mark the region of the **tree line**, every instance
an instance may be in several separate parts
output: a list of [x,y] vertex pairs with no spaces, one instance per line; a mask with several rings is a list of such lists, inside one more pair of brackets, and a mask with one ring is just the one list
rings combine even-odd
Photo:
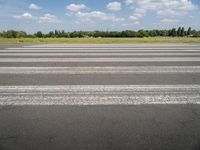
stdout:
[[50,31],[49,33],[45,34],[40,31],[36,32],[38,33],[31,34],[27,34],[27,33],[23,31],[19,31],[11,30],[0,32],[0,37],[7,38],[94,38],[100,37],[105,38],[134,38],[139,37],[137,38],[150,37],[200,37],[200,31],[195,30],[190,27],[189,27],[186,31],[184,27],[179,27],[178,29],[174,28],[167,30],[141,30],[135,31],[131,30],[121,31],[83,31],[65,32],[64,30],[60,30]]

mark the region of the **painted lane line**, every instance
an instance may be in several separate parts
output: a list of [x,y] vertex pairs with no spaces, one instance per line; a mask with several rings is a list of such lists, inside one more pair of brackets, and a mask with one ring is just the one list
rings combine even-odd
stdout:
[[103,86],[99,85],[89,86],[86,85],[82,86],[0,86],[0,105],[138,105],[161,104],[200,104],[200,85],[142,85],[144,86],[138,85],[129,86],[131,85],[116,86],[118,85],[110,86]]
[[191,96],[178,95],[174,96],[168,95],[152,96],[154,95],[144,96],[139,95],[133,96],[109,96],[105,95],[105,96],[101,95],[97,95],[95,96],[91,95],[83,96],[50,96],[40,95],[26,96],[20,95],[22,96],[0,96],[0,104],[1,106],[10,105],[14,106],[35,105],[80,105],[78,106],[85,105],[139,105],[166,104],[175,104],[179,105],[186,104],[200,104],[200,95],[189,95]]
[[[100,47],[73,47],[49,47],[33,48],[27,48],[29,47],[25,48],[21,47],[19,48],[6,48],[9,50],[58,50],[56,49],[65,50],[91,50],[89,49],[94,50],[161,50],[159,49],[164,50],[169,50],[167,49],[174,50],[185,50],[185,49],[189,50],[192,48],[190,47],[187,48],[183,47],[170,48],[162,47],[153,47],[155,48],[147,47],[140,47],[136,48],[126,47],[114,47],[116,48],[108,47],[104,48]],[[198,47],[194,48],[191,49],[193,49],[200,50],[200,48]]]
[[115,53],[113,52],[118,53],[125,53],[123,52],[129,53],[127,52],[132,53],[142,53],[140,52],[147,53],[153,53],[170,52],[176,53],[185,52],[200,52],[200,50],[157,50],[159,51],[151,50],[114,50],[116,49],[110,50],[61,50],[57,49],[59,50],[0,50],[0,53],[27,53],[25,52],[32,53],[59,53],[57,52],[62,53],[90,53],[94,52],[95,53],[106,53],[110,52]]
[[165,66],[161,67],[157,66],[141,66],[137,67],[0,67],[0,74],[159,74],[166,73],[164,74],[181,73],[200,73],[200,66]]
[[102,53],[102,52],[106,53],[111,52],[119,53],[128,52],[135,52],[139,53],[142,52],[146,53],[153,52],[151,53],[164,52],[175,52],[173,53],[178,52],[200,52],[200,50],[190,49],[192,50],[168,50],[170,49],[162,50],[118,50],[114,49],[110,50],[76,50],[78,49],[72,50],[62,50],[59,49],[55,50],[0,50],[0,53],[20,53],[33,52],[31,53],[35,52],[44,53],[50,52],[51,54],[52,52],[56,53],[60,52],[67,53],[65,52],[72,53],[78,52],[81,53],[90,53],[95,52],[95,53],[97,52]]
[[121,86],[117,85],[59,85],[53,86],[55,85],[49,86],[31,86],[33,85],[27,86],[0,86],[0,92],[12,91],[44,91],[42,92],[48,91],[52,91],[52,92],[56,90],[56,92],[61,91],[137,91],[135,92],[142,91],[167,91],[171,90],[182,91],[200,91],[200,85],[196,84],[187,85],[183,84],[177,85],[119,85]]
[[195,57],[186,57],[182,58],[178,57],[167,57],[161,58],[155,57],[151,57],[149,58],[2,58],[1,57],[0,62],[180,62],[184,61],[187,62],[192,62],[194,61],[199,62],[200,60],[200,58]]
[[0,56],[195,56],[199,55],[200,57],[200,52],[198,53],[0,53]]

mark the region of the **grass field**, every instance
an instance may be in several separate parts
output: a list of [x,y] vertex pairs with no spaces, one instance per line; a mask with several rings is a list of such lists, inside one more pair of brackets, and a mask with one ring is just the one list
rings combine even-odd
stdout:
[[24,38],[16,39],[0,38],[0,44],[121,44],[125,43],[129,44],[134,43],[200,43],[200,38],[162,38],[158,37],[160,38],[40,38]]

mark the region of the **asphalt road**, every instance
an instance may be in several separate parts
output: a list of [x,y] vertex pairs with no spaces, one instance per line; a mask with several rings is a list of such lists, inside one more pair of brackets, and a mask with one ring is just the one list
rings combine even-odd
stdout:
[[196,44],[129,44],[125,45],[64,45],[0,46],[0,150],[114,150],[200,150],[200,45]]

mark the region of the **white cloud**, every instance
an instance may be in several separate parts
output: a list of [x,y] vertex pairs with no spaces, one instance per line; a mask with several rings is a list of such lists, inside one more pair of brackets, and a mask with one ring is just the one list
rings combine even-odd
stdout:
[[87,8],[86,5],[82,4],[71,4],[66,7],[66,8],[71,11],[75,12],[79,11],[83,9],[86,9]]
[[138,20],[146,15],[147,10],[142,8],[136,8],[135,11],[134,15],[130,16],[129,18],[133,20]]
[[44,14],[44,15],[38,18],[38,22],[41,23],[61,23],[61,22],[55,15],[49,14]]
[[121,3],[119,2],[110,2],[109,4],[108,2],[107,8],[111,10],[117,11],[121,10]]
[[33,3],[29,5],[29,9],[33,10],[37,10],[41,9],[41,7]]
[[76,24],[80,24],[82,22],[77,21],[73,22]]
[[21,20],[19,19],[23,20],[21,19],[26,20],[36,20],[36,22],[41,23],[61,23],[61,22],[55,15],[49,14],[45,14],[42,16],[36,17],[38,16],[32,16],[32,14],[31,14],[27,12],[28,13],[24,13],[21,15],[13,16],[13,18],[17,19]]
[[176,19],[170,19],[164,18],[166,19],[162,19],[161,22],[162,23],[178,23],[180,21]]
[[110,20],[114,22],[123,21],[124,19],[125,18],[121,18],[114,16],[116,15],[110,14],[109,14],[99,11],[94,11],[90,12],[80,12],[76,13],[76,16],[80,18],[82,19],[80,20],[86,20],[90,21],[89,20],[93,21],[94,19],[99,20],[103,20],[105,21]]
[[140,25],[140,22],[138,21],[136,21],[132,24],[136,25]]
[[188,14],[188,12],[193,10],[195,9],[195,5],[189,0],[125,0],[125,4],[132,7],[133,8],[135,8],[133,15],[132,14],[129,18],[133,20],[138,20],[145,16],[148,11],[154,11],[158,16],[163,17],[172,17],[183,16],[187,14]]
[[133,4],[135,0],[125,0],[125,4],[128,5]]
[[122,25],[123,27],[132,26],[134,24],[128,23],[123,23]]
[[65,15],[69,17],[73,16],[74,13],[70,12],[71,13],[65,13]]
[[140,25],[140,22],[139,21],[135,21],[132,23],[125,23],[121,25],[124,27],[131,26],[136,25],[134,26]]
[[37,19],[37,17],[33,16],[31,16],[33,15],[27,12],[25,13],[24,13],[20,15],[12,16],[16,19],[26,19],[30,20],[33,19]]

